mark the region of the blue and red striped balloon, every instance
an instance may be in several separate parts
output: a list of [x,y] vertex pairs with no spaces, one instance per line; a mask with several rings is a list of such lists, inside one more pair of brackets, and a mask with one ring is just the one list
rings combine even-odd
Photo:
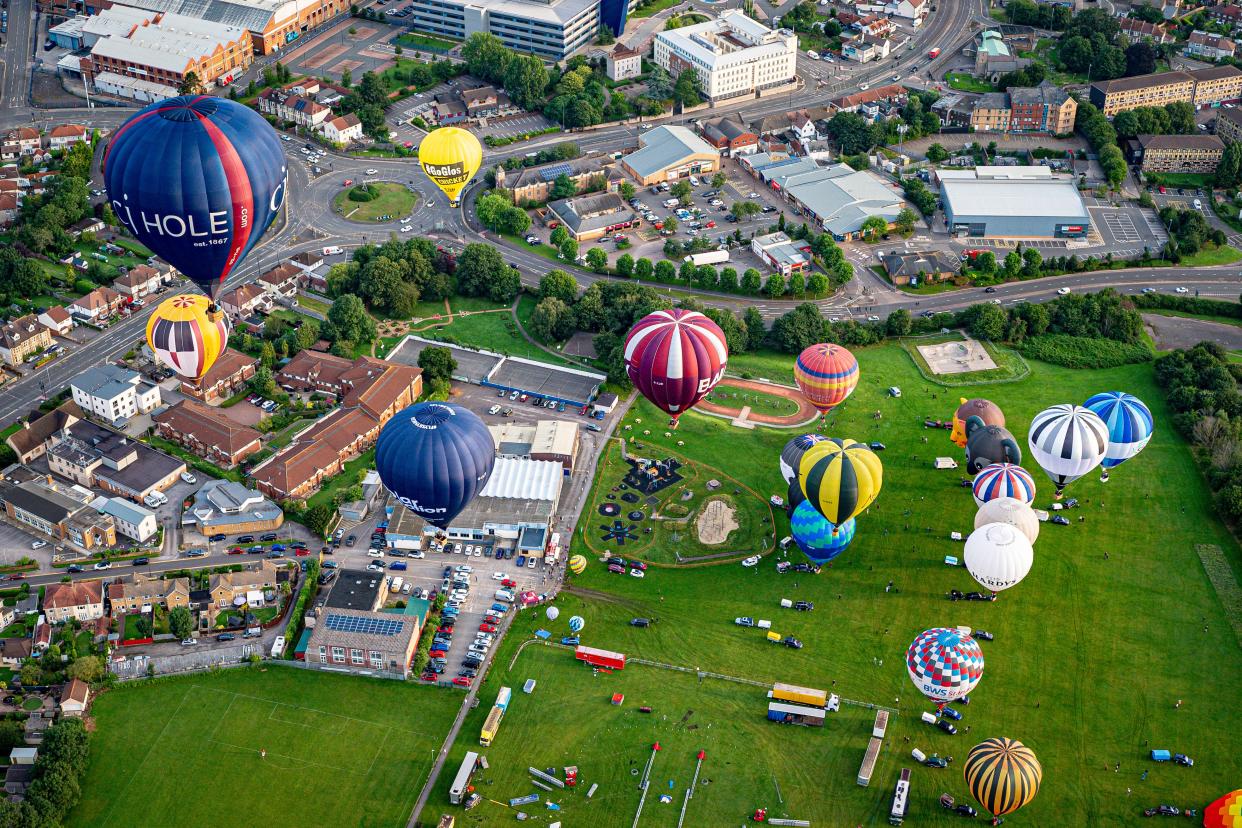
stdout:
[[127,120],[111,137],[103,162],[104,183],[113,212],[139,241],[180,271],[213,299],[228,276],[254,247],[278,214],[286,191],[286,163],[276,132],[258,113],[227,99],[200,95],[176,97],[151,104]]
[[973,480],[972,491],[976,504],[980,506],[996,498],[1005,497],[1013,498],[1029,505],[1034,501],[1036,489],[1032,476],[1021,466],[1009,463],[994,463],[981,469]]

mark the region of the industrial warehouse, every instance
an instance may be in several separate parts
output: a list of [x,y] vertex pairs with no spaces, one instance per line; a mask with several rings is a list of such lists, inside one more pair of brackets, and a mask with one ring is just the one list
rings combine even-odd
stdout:
[[998,238],[1080,238],[1087,235],[1091,227],[1090,218],[1073,178],[1054,176],[1050,168],[1042,166],[1019,166],[1015,167],[981,167],[971,170],[938,170],[946,224],[952,233],[963,236]]

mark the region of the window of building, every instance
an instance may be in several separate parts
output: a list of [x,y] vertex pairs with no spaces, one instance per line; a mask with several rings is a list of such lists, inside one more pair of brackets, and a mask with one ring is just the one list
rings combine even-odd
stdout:
[[335,662],[343,662],[345,659],[345,651],[343,647],[334,647],[332,649],[332,660]]
[[350,653],[351,659],[351,663],[358,665],[364,664],[364,650],[356,648],[351,648]]
[[384,664],[383,654],[378,651],[370,651],[370,663],[372,667],[378,668],[382,668]]

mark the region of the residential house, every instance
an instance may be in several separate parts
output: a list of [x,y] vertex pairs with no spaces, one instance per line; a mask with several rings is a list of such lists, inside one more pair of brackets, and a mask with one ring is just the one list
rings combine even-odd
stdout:
[[300,93],[294,90],[299,88],[306,89],[305,84],[301,87],[296,84],[290,87],[265,89],[259,96],[257,100],[259,111],[265,114],[271,115],[281,121],[290,122],[307,129],[316,130],[333,114],[331,108],[318,102],[311,96],[312,92]]
[[28,314],[0,325],[0,359],[10,366],[20,366],[28,357],[53,345],[51,331],[37,320],[33,314]]
[[3,143],[14,145],[20,155],[27,155],[32,154],[41,147],[42,139],[38,128],[28,126],[15,128],[5,132],[3,139]]
[[605,57],[605,69],[607,77],[614,81],[621,81],[637,77],[642,74],[642,57],[640,52],[623,44],[617,44]]
[[1140,164],[1142,172],[1211,174],[1215,172],[1223,155],[1224,143],[1217,135],[1143,135],[1137,136],[1138,151],[1131,159],[1132,163]]
[[700,127],[704,140],[721,151],[724,156],[731,157],[742,154],[752,153],[758,150],[758,136],[736,117],[725,117],[703,122]]
[[76,143],[89,143],[89,132],[86,126],[77,124],[63,124],[52,127],[47,134],[47,143],[50,149],[64,149]]
[[85,714],[90,696],[89,684],[79,679],[73,678],[63,686],[60,702],[60,711],[63,716],[80,717]]
[[1231,39],[1222,35],[1197,30],[1192,32],[1183,51],[1185,56],[1214,61],[1233,57],[1236,50],[1236,43]]
[[297,292],[299,278],[302,272],[300,268],[291,262],[284,262],[261,275],[256,283],[266,292],[274,297],[290,298]]
[[1178,70],[1097,82],[1090,86],[1090,101],[1109,117],[1119,112],[1141,107],[1159,106],[1180,101],[1191,102],[1197,109],[1242,98],[1242,69],[1228,65],[1185,71]]
[[368,673],[381,672],[409,677],[410,665],[420,637],[419,617],[415,615],[386,613],[365,610],[329,607],[312,630],[306,652],[307,665],[349,669]]
[[71,315],[63,306],[55,305],[48,308],[38,316],[38,321],[54,335],[67,336],[73,329],[75,324]]
[[188,577],[164,578],[157,575],[147,575],[137,573],[130,577],[119,579],[108,585],[107,591],[110,613],[112,617],[146,611],[144,608],[158,606],[168,610],[181,606],[190,606],[190,582]]
[[77,239],[86,234],[96,234],[102,232],[106,226],[104,222],[92,216],[88,216],[71,225],[66,229],[68,233],[72,238]]
[[[241,598],[253,605],[262,603],[262,592],[269,590],[274,590],[277,585],[277,568],[271,560],[264,559],[255,569],[248,569],[238,572],[211,574],[208,589],[210,593],[212,606],[217,609],[223,609],[235,606],[235,600]],[[259,594],[258,600],[254,602],[254,592]]]
[[1168,33],[1164,26],[1129,17],[1122,17],[1117,20],[1121,34],[1126,35],[1132,42],[1147,41],[1159,45],[1173,42],[1174,38]]
[[892,21],[888,17],[873,13],[863,17],[853,25],[858,30],[866,37],[880,39],[886,39],[893,33],[894,27]]
[[260,311],[266,312],[271,310],[272,301],[269,295],[259,286],[253,283],[246,283],[224,293],[219,300],[220,306],[225,312],[235,319],[243,318]]
[[436,123],[442,126],[464,122],[468,117],[465,105],[454,93],[445,92],[435,94],[430,110]]
[[323,134],[326,140],[339,147],[344,147],[363,139],[363,128],[360,120],[356,114],[351,113],[328,119],[323,122]]
[[461,99],[466,109],[467,116],[472,119],[492,117],[511,111],[513,107],[506,93],[498,92],[493,86],[485,86],[461,91]]
[[843,58],[865,64],[872,61],[887,58],[890,52],[890,41],[886,38],[876,38],[863,35],[843,43],[842,48],[842,54]]
[[70,425],[52,439],[47,452],[49,467],[53,472],[82,486],[93,487],[140,502],[153,491],[164,491],[175,483],[186,469],[184,462],[125,435],[87,420],[81,420]]
[[102,580],[84,580],[68,583],[46,584],[43,602],[43,611],[49,623],[55,624],[73,618],[79,621],[86,621],[101,618],[104,614]]
[[122,498],[112,497],[105,502],[99,511],[112,517],[119,533],[140,543],[144,543],[157,534],[159,527],[155,512],[141,505]]
[[633,209],[619,194],[607,192],[553,201],[547,204],[549,212],[561,222],[572,238],[579,242],[590,241],[637,225],[639,221]]
[[560,175],[568,177],[579,193],[588,190],[616,191],[624,177],[613,161],[605,156],[585,156],[580,158],[512,170],[498,167],[495,173],[496,186],[511,193],[515,204],[544,203],[550,198],[552,189]]
[[1217,136],[1227,143],[1242,141],[1242,110],[1235,108],[1222,108],[1217,111],[1214,131]]
[[198,456],[224,468],[234,467],[261,449],[261,435],[254,429],[235,422],[219,410],[191,400],[183,400],[152,417],[158,435],[183,446]]
[[899,84],[890,84],[838,97],[829,102],[829,115],[842,111],[854,112],[865,106],[882,103],[892,106],[904,106],[908,93],[905,87]]
[[242,391],[248,382],[255,374],[259,364],[258,360],[232,348],[226,347],[206,374],[201,378],[197,384],[183,380],[180,389],[185,396],[213,405],[228,399]]
[[316,270],[323,265],[324,259],[320,253],[312,251],[305,251],[295,255],[288,260],[290,263],[297,267],[305,274]]
[[115,522],[111,517],[100,513],[90,505],[96,497],[88,491],[77,487],[67,487],[51,482],[47,475],[19,481],[8,476],[0,482],[0,499],[9,518],[54,541],[66,541],[88,551],[114,546],[116,540]]
[[893,12],[895,16],[912,20],[914,25],[919,25],[929,12],[930,4],[927,0],[899,0]]
[[49,412],[43,413],[34,410],[31,415],[32,419],[22,419],[20,428],[6,438],[7,445],[15,452],[19,463],[26,464],[46,453],[47,447],[52,437],[85,416],[78,404],[69,400]]
[[1207,6],[1206,10],[1210,18],[1218,22],[1234,26],[1242,24],[1242,7],[1231,4],[1222,4],[1224,5]]
[[21,194],[13,192],[0,192],[0,227],[9,227],[16,221],[21,204]]
[[73,400],[85,411],[93,414],[111,423],[118,423],[138,414],[148,413],[161,405],[160,387],[143,379],[137,372],[105,362],[96,367],[89,368],[69,381]]
[[0,665],[18,669],[26,659],[30,658],[33,652],[33,641],[29,636],[19,638],[6,638],[0,639]]
[[141,264],[133,267],[113,281],[112,286],[122,294],[129,299],[140,299],[155,293],[163,284],[163,279],[161,275],[153,266]]
[[937,250],[902,252],[895,251],[882,257],[883,264],[890,280],[895,285],[903,285],[942,281],[956,276],[961,271],[961,262],[956,256]]
[[71,314],[84,321],[97,325],[102,325],[120,310],[126,302],[126,297],[109,287],[102,286],[75,300],[66,307]]

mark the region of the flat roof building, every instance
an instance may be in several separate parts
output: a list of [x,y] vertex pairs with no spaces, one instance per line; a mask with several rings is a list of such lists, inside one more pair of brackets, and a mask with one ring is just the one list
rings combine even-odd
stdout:
[[1072,178],[1053,177],[1048,167],[1030,167],[986,167],[975,170],[940,171],[941,193],[948,228],[955,234],[976,237],[1013,238],[1076,238],[1085,236],[1090,230],[1091,218]]
[[[857,171],[844,164],[822,166],[810,159],[788,158],[756,167],[759,174],[772,188],[783,192],[786,199],[796,204],[819,226],[839,241],[855,238],[860,234],[863,223],[872,216],[879,216],[891,226],[906,205],[901,195],[875,174],[867,170]],[[752,157],[761,160],[763,153]]]
[[384,574],[358,569],[340,569],[324,604],[328,609],[344,609],[370,612],[378,610],[384,603],[388,597],[387,579]]
[[692,175],[717,172],[720,168],[720,155],[718,150],[685,126],[665,125],[656,128],[639,137],[640,149],[624,157],[621,162],[623,167],[642,185],[671,181]]
[[558,0],[413,0],[411,15],[405,20],[411,28],[460,40],[479,32],[494,34],[509,48],[522,53],[529,53],[550,61],[559,61],[591,43],[604,22],[618,35],[623,31],[630,0]]
[[797,35],[787,29],[771,29],[739,10],[730,10],[707,22],[659,32],[654,41],[654,62],[675,77],[687,69],[695,71],[702,96],[713,103],[747,96],[758,97],[788,87],[796,81]]
[[201,533],[207,535],[218,533],[234,534],[270,531],[280,527],[283,523],[283,510],[275,503],[256,490],[249,489],[243,484],[225,480],[208,480],[194,495],[192,506],[184,512],[183,525],[196,526]]
[[569,420],[541,420],[532,425],[509,422],[489,426],[498,455],[562,463],[566,476],[572,472],[574,460],[579,444],[579,429],[577,423]]

